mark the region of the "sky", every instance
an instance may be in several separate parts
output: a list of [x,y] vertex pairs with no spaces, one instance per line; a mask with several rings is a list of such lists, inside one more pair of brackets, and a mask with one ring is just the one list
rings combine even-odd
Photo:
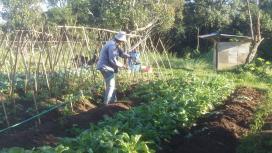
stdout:
[[[4,24],[5,23],[5,19],[4,21],[0,16],[0,24]],[[0,4],[0,12],[3,10],[3,6],[4,5]]]
[[48,10],[47,5],[45,3],[41,3],[39,4],[44,12]]

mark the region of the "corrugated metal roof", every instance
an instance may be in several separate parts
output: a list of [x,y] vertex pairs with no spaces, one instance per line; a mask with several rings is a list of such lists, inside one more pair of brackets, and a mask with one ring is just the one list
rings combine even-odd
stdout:
[[199,38],[206,39],[221,38],[235,38],[251,41],[252,39],[253,38],[246,36],[233,35],[227,34],[221,34],[217,32],[215,32],[213,33],[204,35],[200,35]]
[[213,33],[204,35],[200,35],[199,38],[204,38],[202,39],[209,38],[216,37],[220,34],[216,32]]

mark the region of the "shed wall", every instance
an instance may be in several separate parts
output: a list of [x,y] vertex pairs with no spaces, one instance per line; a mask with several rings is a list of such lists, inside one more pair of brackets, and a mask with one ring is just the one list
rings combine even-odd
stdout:
[[250,43],[251,42],[219,42],[218,41],[216,49],[217,48],[218,55],[216,60],[217,62],[217,68],[218,70],[229,69],[233,68],[241,64],[244,64],[249,53]]

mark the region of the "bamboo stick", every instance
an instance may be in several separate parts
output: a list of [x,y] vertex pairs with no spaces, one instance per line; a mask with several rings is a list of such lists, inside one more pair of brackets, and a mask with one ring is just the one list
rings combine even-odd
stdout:
[[[70,26],[64,25],[66,26],[56,26],[59,28],[74,29],[84,29],[82,28],[94,30],[107,32],[116,34],[117,33],[119,32],[117,31],[111,30],[99,28],[86,27],[80,26]],[[127,34],[128,36],[135,37],[141,37],[143,36],[132,34]]]
[[[39,114],[39,112],[37,103],[36,94],[35,90],[32,91],[33,98],[35,109],[37,114]],[[41,122],[40,117],[38,117],[38,123],[40,126]]]
[[167,59],[171,72],[172,78],[174,75],[172,67],[168,54],[162,41],[161,40],[160,38],[159,40],[163,49],[164,54],[166,55]]
[[51,94],[51,88],[50,83],[48,77],[48,76],[45,65],[43,60],[42,59],[42,64],[43,70],[45,74],[46,81],[48,90],[49,90],[50,96]]
[[[163,60],[162,61],[161,54],[160,55],[159,51],[157,51],[157,48],[159,47],[157,47],[159,43],[159,42],[158,40],[157,45],[155,49],[152,42],[151,43],[153,47],[153,49],[152,49],[156,57],[156,55],[157,55],[159,59],[162,64],[164,69],[166,69],[166,67]],[[152,41],[152,40],[151,39],[151,41]]]
[[[156,64],[158,69],[159,73],[162,74],[160,67],[154,54],[152,53],[155,51],[150,50],[152,51],[149,50],[152,56],[152,57]],[[154,48],[151,38],[149,37],[150,42],[152,47],[151,49],[155,49]]]
[[[59,41],[63,39],[63,35],[62,34],[58,34],[61,36],[57,38],[60,38],[60,40],[57,40],[58,44],[57,42],[57,52],[56,50],[57,54],[56,52],[57,56],[56,54],[54,61],[54,65],[56,65],[57,66],[59,62],[60,58],[62,54],[62,51],[64,43],[59,43],[61,42]],[[63,54],[64,56],[64,53]]]
[[22,50],[21,49],[20,54],[22,58],[22,60],[25,70],[25,77],[26,75],[25,80],[25,92],[26,94],[26,90],[28,82],[28,76],[29,70],[27,65],[26,58]]
[[[15,62],[13,66],[13,70],[11,76],[12,80],[11,78],[12,83],[11,81],[11,86],[10,90],[9,95],[10,96],[12,100],[14,105],[14,110],[16,114],[16,107],[15,98],[13,94],[14,93],[15,83],[16,76],[17,66],[19,56],[17,55],[19,55],[19,51],[21,44],[22,43],[19,43],[16,50],[15,58]],[[22,38],[22,34],[23,34],[22,32],[19,38],[19,41],[23,43]]]
[[4,113],[5,118],[7,126],[7,127],[10,126],[10,125],[7,113],[6,108],[4,103],[5,103],[4,95],[1,93],[0,94],[0,102],[1,102]]

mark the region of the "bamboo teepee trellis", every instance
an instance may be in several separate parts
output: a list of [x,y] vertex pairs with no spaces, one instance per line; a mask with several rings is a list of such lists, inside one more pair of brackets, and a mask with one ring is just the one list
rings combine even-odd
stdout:
[[[113,38],[117,31],[97,28],[70,26],[58,26],[49,28],[47,27],[40,30],[18,30],[7,33],[0,33],[0,75],[4,76],[7,80],[6,84],[8,84],[8,94],[10,98],[16,106],[14,95],[18,81],[23,82],[23,90],[25,93],[32,92],[33,95],[34,107],[37,113],[39,111],[37,99],[37,95],[43,88],[44,83],[50,94],[53,94],[52,87],[53,86],[52,79],[56,73],[63,72],[63,75],[58,75],[58,77],[64,77],[62,79],[73,78],[71,72],[77,72],[75,74],[80,77],[82,74],[82,68],[77,65],[73,59],[78,55],[81,55],[89,57],[99,54],[100,49],[105,42]],[[165,66],[167,63],[171,67],[168,56],[165,49],[161,52],[166,54],[168,62],[166,63],[163,61],[159,53],[155,44],[163,45],[162,41],[153,42],[150,35],[151,27],[145,31],[142,31],[136,34],[128,35],[129,39],[127,45],[123,48],[128,49],[140,42],[135,48],[141,52],[142,58],[146,65],[150,65],[152,60],[154,63],[154,73],[147,75],[153,76],[157,73],[162,74],[161,65]],[[89,76],[94,84],[96,83],[97,74],[95,64],[88,69],[92,72],[92,76]],[[6,122],[9,124],[7,112],[3,101],[1,98]],[[136,80],[132,76],[127,79]],[[137,76],[137,80],[140,81],[140,76]]]

